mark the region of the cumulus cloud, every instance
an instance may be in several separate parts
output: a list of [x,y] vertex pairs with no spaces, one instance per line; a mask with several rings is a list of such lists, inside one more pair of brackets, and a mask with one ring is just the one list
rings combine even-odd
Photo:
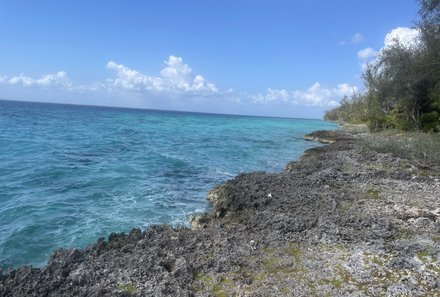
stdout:
[[375,51],[370,47],[362,50],[358,51],[357,55],[360,60],[367,60],[373,58],[377,55],[377,52]]
[[67,73],[63,71],[59,71],[59,72],[51,74],[45,74],[39,78],[35,78],[21,74],[17,76],[8,77],[6,76],[0,77],[0,82],[5,83],[11,85],[21,85],[25,87],[30,87],[34,86],[41,87],[49,87],[54,86],[64,88],[70,88],[72,85],[68,78]]
[[397,41],[402,45],[406,47],[411,47],[415,45],[417,45],[420,35],[420,31],[418,29],[414,29],[403,27],[399,27],[394,29],[390,32],[386,34],[384,42],[384,48],[387,48],[391,46]]
[[121,64],[118,64],[113,61],[109,61],[107,64],[107,68],[116,71],[116,78],[107,80],[107,84],[114,87],[118,87],[124,89],[136,91],[145,90],[162,90],[162,81],[154,77],[147,76],[135,70],[129,68]]
[[387,33],[384,39],[384,44],[382,48],[377,51],[370,47],[366,48],[362,50],[358,51],[357,56],[359,60],[359,64],[361,67],[362,71],[364,71],[369,63],[372,62],[374,63],[375,59],[381,52],[395,44],[396,41],[403,46],[410,48],[414,46],[419,42],[419,38],[420,34],[419,30],[403,27],[399,27],[394,29]]
[[314,106],[327,107],[336,106],[340,99],[345,96],[349,96],[358,91],[357,87],[344,83],[332,88],[324,86],[317,82],[306,90],[298,90],[290,91],[283,89],[273,89],[269,88],[265,93],[254,94],[249,96],[254,103],[262,104],[283,103],[290,103],[296,105]]
[[364,71],[367,67],[368,63],[376,57],[378,53],[373,48],[369,47],[362,50],[358,51],[357,56],[358,57],[361,68]]
[[349,96],[356,92],[357,92],[357,88],[349,85],[345,83],[340,84],[333,88],[326,87],[317,82],[310,87],[306,92],[299,91],[295,91],[294,94],[299,102],[303,102],[307,105],[318,106],[332,106],[336,105],[340,98],[344,96]]
[[[194,73],[190,66],[184,63],[182,58],[171,55],[164,63],[164,68],[156,75],[148,75],[119,63],[110,60],[105,67],[115,73],[114,77],[105,80],[83,85],[77,85],[70,82],[66,72],[62,71],[35,78],[22,74],[10,77],[0,75],[0,84],[28,87],[39,87],[45,89],[51,87],[55,89],[90,96],[100,96],[105,95],[112,98],[118,98],[127,104],[129,98],[138,98],[135,100],[145,100],[160,107],[161,103],[171,107],[175,104],[197,104],[203,101],[207,104],[235,104],[236,107],[254,105],[258,106],[272,105],[326,107],[335,106],[340,99],[346,95],[351,96],[353,92],[357,92],[357,88],[346,84],[340,84],[335,87],[328,87],[316,82],[305,90],[294,90],[269,88],[265,91],[260,93],[249,93],[236,91],[232,89],[219,90],[214,84],[209,82],[201,75]],[[179,101],[183,96],[192,100]],[[153,102],[155,98],[161,98],[160,102]],[[367,56],[370,54],[366,52],[360,56]],[[136,94],[126,95],[132,91]]]
[[184,63],[182,58],[171,55],[165,63],[166,67],[161,71],[159,76],[151,76],[143,74],[138,71],[112,61],[107,63],[107,68],[116,71],[116,78],[107,80],[109,87],[113,88],[121,88],[125,90],[138,91],[167,92],[172,93],[183,94],[187,93],[194,94],[202,94],[206,95],[212,93],[217,93],[218,90],[214,84],[208,82],[200,75],[196,75],[190,67]]

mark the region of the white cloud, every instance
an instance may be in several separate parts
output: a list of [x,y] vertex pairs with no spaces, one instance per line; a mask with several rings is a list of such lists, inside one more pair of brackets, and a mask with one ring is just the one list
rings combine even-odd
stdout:
[[33,78],[29,76],[25,76],[23,73],[17,76],[9,77],[6,76],[0,77],[0,82],[5,83],[11,85],[21,85],[25,87],[30,87],[34,86],[41,87],[49,87],[54,86],[62,88],[71,88],[72,85],[70,81],[67,76],[67,73],[63,71],[58,72],[53,74],[46,74],[39,78]]
[[374,49],[370,47],[362,50],[358,51],[357,55],[359,59],[364,61],[373,58],[377,55],[377,52],[373,50]]
[[303,102],[305,105],[320,106],[333,106],[337,104],[337,101],[346,95],[349,96],[356,92],[357,92],[357,88],[349,85],[345,83],[337,85],[337,87],[331,88],[326,87],[321,85],[320,83],[316,82],[306,92],[296,91],[294,92],[295,96],[299,102]]
[[290,91],[283,89],[273,89],[269,88],[266,93],[250,94],[249,97],[254,103],[261,104],[284,103],[290,103],[295,105],[316,106],[325,107],[337,105],[337,102],[345,95],[349,96],[358,91],[357,87],[348,85],[347,83],[340,84],[333,88],[324,86],[317,82],[306,90],[298,90]]
[[376,57],[384,50],[392,46],[397,41],[402,45],[408,48],[415,46],[419,42],[419,38],[420,34],[419,30],[403,27],[399,27],[394,29],[387,33],[384,39],[384,46],[377,51],[370,47],[366,48],[362,50],[358,51],[357,56],[359,60],[359,64],[363,72],[367,67],[368,63],[374,63]]
[[149,76],[112,61],[108,62],[107,67],[108,68],[116,71],[116,78],[107,80],[109,87],[114,88],[121,88],[125,90],[140,91],[145,90],[155,92],[168,92],[180,94],[186,94],[184,93],[206,95],[219,92],[214,84],[208,82],[200,75],[196,75],[188,65],[184,63],[182,58],[171,55],[165,63],[167,66],[161,71],[159,76]]
[[387,48],[391,46],[397,41],[402,45],[406,47],[411,47],[417,44],[420,34],[419,30],[403,27],[399,27],[394,29],[390,32],[386,34],[384,44],[384,48]]
[[184,88],[188,88],[195,78],[191,68],[186,64],[183,63],[183,59],[180,57],[176,57],[171,55],[167,61],[163,62],[168,66],[160,72],[162,77],[169,80],[169,81],[178,86],[182,86]]
[[368,63],[376,57],[378,53],[373,48],[369,47],[362,50],[358,51],[357,56],[359,60],[359,63],[361,67],[362,71],[366,70]]
[[355,34],[354,34],[351,40],[351,43],[354,44],[358,44],[364,42],[365,40],[364,36],[360,33],[359,32]]
[[[214,106],[218,105],[247,106],[261,106],[272,105],[325,107],[334,106],[345,95],[352,95],[358,88],[345,84],[340,84],[335,87],[328,87],[316,82],[306,90],[293,90],[268,88],[265,92],[257,93],[249,93],[236,91],[232,89],[219,90],[215,85],[209,82],[199,74],[194,73],[190,66],[184,63],[182,57],[170,56],[165,62],[165,66],[156,76],[144,74],[139,71],[109,60],[106,67],[115,73],[114,77],[84,85],[76,85],[70,82],[66,72],[62,71],[52,74],[48,74],[35,78],[22,74],[12,77],[0,76],[0,83],[10,85],[29,87],[41,87],[45,93],[51,87],[58,91],[67,91],[74,95],[79,94],[83,97],[118,98],[120,105],[128,104],[130,98],[134,98],[140,102],[136,103],[141,106],[143,101],[148,102],[148,106],[174,108],[178,106],[196,106],[201,103]],[[180,101],[183,96],[192,100]]]
[[114,87],[119,88],[136,91],[145,90],[162,90],[162,84],[161,80],[156,78],[147,76],[135,70],[133,70],[121,64],[118,64],[110,60],[107,64],[107,68],[116,71],[116,79],[108,79],[107,82],[108,85]]
[[356,44],[364,43],[365,39],[362,33],[356,32],[352,37],[350,41],[341,41],[337,44],[341,45]]

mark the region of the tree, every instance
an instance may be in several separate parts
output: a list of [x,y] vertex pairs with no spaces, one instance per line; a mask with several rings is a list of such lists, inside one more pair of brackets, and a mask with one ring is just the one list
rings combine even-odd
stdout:
[[340,106],[333,111],[328,113],[327,117],[336,117],[338,121],[353,122],[366,122],[372,130],[379,130],[385,128],[393,128],[408,130],[440,131],[440,0],[419,0],[420,6],[419,15],[420,19],[415,26],[420,33],[419,41],[411,45],[403,45],[396,39],[392,45],[382,49],[375,61],[369,65],[363,74],[365,89],[362,94],[353,95],[351,99],[345,98],[341,101]]

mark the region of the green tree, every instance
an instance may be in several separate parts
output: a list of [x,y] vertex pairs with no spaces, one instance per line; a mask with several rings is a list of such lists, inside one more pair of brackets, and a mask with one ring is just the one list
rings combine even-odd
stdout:
[[419,39],[412,45],[402,44],[396,39],[392,45],[382,49],[375,61],[369,65],[363,74],[365,89],[362,94],[354,94],[350,99],[345,97],[341,101],[340,106],[326,113],[326,117],[335,119],[339,121],[352,123],[363,122],[367,123],[371,130],[378,130],[386,128],[394,128],[406,130],[440,131],[440,0],[419,0],[420,7],[419,14],[419,20],[416,24],[416,28],[420,33]]

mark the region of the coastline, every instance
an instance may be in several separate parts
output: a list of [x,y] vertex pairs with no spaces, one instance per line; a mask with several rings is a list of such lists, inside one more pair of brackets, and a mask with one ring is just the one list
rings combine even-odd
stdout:
[[389,296],[435,294],[440,290],[440,200],[440,172],[436,169],[419,168],[410,161],[387,154],[377,153],[361,143],[368,135],[337,131],[317,131],[304,137],[309,140],[327,142],[327,145],[306,150],[300,160],[287,163],[285,172],[275,173],[254,172],[242,174],[211,190],[207,198],[212,205],[211,212],[191,218],[192,228],[176,228],[165,225],[152,226],[144,231],[136,229],[127,234],[111,234],[107,241],[102,239],[84,249],[58,250],[52,254],[47,266],[42,268],[24,267],[0,274],[0,296],[231,296],[235,294],[242,296],[354,296],[389,294]]

